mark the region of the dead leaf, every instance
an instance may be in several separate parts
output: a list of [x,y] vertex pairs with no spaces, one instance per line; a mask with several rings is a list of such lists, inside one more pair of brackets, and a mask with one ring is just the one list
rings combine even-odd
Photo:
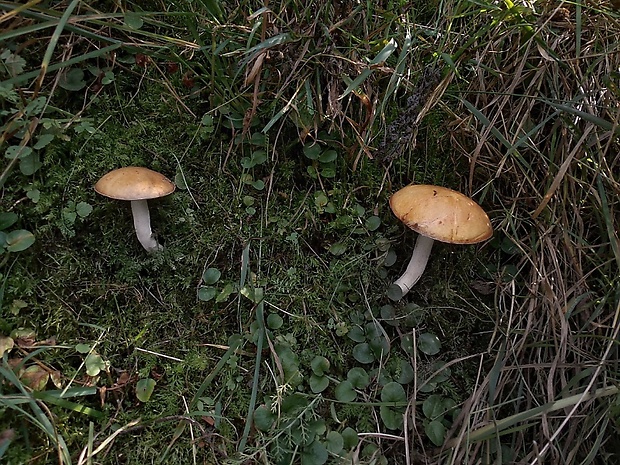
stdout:
[[44,390],[50,377],[50,375],[48,371],[38,365],[32,365],[27,368],[22,372],[20,376],[20,380],[27,386],[36,391],[40,391]]

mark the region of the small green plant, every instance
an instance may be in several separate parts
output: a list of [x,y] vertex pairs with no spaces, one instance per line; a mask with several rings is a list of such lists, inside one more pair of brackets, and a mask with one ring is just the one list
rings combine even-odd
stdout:
[[18,229],[7,231],[7,229],[14,225],[19,219],[18,215],[12,212],[0,212],[0,255],[6,252],[14,253],[23,251],[30,247],[35,241],[34,235],[29,231],[22,229]]
[[452,425],[452,422],[458,414],[458,409],[456,409],[456,403],[453,399],[444,397],[440,395],[431,395],[425,399],[422,405],[422,410],[425,416],[424,429],[427,436],[435,446],[439,446],[443,445],[447,429]]

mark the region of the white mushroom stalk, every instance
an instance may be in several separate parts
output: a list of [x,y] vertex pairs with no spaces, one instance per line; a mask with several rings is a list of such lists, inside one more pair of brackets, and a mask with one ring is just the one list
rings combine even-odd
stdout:
[[433,245],[434,241],[433,239],[423,235],[419,235],[416,242],[411,258],[405,271],[393,284],[393,286],[397,286],[400,290],[400,298],[404,297],[417,282],[422,275],[426,267]]
[[158,243],[153,234],[151,229],[149,209],[147,200],[132,200],[131,204],[134,226],[138,240],[147,252],[151,253],[163,250],[163,246]]

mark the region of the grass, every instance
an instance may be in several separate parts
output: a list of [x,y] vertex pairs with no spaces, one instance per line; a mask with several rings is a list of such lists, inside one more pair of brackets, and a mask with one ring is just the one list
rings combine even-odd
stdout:
[[[3,113],[0,224],[6,249],[0,257],[0,456],[8,463],[532,463],[609,463],[618,451],[617,339],[620,313],[618,207],[618,13],[606,6],[544,2],[535,4],[448,2],[414,7],[398,1],[372,4],[214,2],[140,2],[101,9],[75,1],[53,10],[44,5],[3,3],[0,99]],[[387,203],[390,193],[411,182],[440,184],[470,194],[488,210],[495,229],[494,239],[479,247],[437,246],[425,275],[405,299],[391,303],[385,292],[409,259],[414,236],[394,220]],[[148,256],[135,239],[128,206],[96,195],[91,186],[107,171],[125,165],[147,166],[168,175],[177,185],[176,193],[151,203],[152,224],[165,251]]]

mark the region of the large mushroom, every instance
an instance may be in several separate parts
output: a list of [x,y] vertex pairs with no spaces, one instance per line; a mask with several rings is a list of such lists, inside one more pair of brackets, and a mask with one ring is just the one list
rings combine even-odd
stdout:
[[147,200],[165,196],[175,191],[175,185],[167,178],[161,174],[146,168],[133,166],[117,169],[106,174],[94,186],[95,191],[102,195],[113,199],[130,201],[136,233],[139,241],[147,252],[155,252],[163,249],[152,234],[149,211]]
[[442,187],[430,185],[409,185],[398,191],[390,197],[390,206],[395,215],[408,227],[419,233],[417,241],[407,268],[401,277],[393,283],[388,295],[397,300],[405,296],[421,276],[426,266],[433,244],[434,240],[454,244],[474,244],[488,239],[492,236],[493,232],[488,216],[480,206],[468,197],[456,191]]

